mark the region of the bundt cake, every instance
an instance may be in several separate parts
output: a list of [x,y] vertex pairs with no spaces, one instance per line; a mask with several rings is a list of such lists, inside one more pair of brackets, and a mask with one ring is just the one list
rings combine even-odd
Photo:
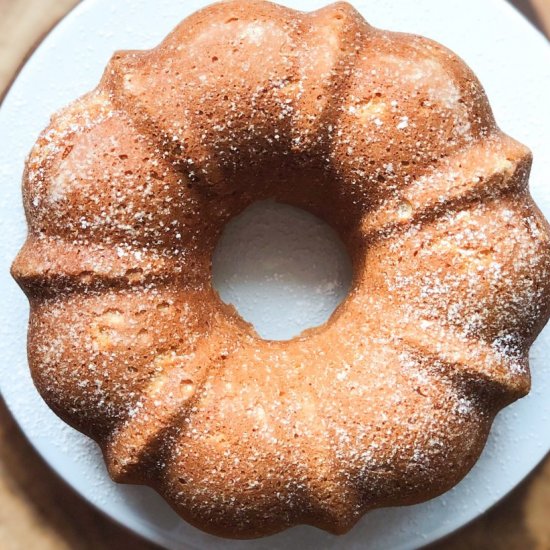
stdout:
[[[365,512],[378,507],[418,503],[448,490],[468,472],[481,452],[496,412],[529,391],[528,349],[550,314],[550,229],[527,191],[531,152],[498,130],[480,82],[458,57],[440,45],[422,37],[374,29],[347,3],[339,3],[305,14],[261,0],[234,0],[209,6],[186,19],[154,50],[115,52],[98,87],[54,116],[29,155],[22,183],[29,228],[28,238],[13,265],[13,274],[31,301],[28,354],[35,385],[58,416],[99,443],[114,481],[152,485],[187,521],[211,533],[236,538],[260,537],[303,522],[337,534],[349,530]],[[223,304],[211,285],[211,255],[226,222],[253,202],[269,198],[301,207],[323,218],[338,231],[353,259],[354,277],[351,292],[326,324],[288,341],[263,341],[232,307]]]

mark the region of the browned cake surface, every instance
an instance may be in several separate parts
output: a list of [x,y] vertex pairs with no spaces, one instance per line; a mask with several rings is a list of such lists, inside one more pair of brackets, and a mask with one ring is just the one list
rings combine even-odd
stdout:
[[[30,234],[12,270],[30,298],[29,359],[35,382],[46,401],[64,420],[99,441],[114,480],[151,484],[190,522],[210,532],[239,538],[264,535],[298,523],[309,523],[334,532],[345,532],[370,508],[423,501],[450,488],[471,468],[482,448],[495,413],[529,390],[528,348],[549,316],[549,228],[527,193],[530,151],[498,131],[479,81],[454,54],[426,38],[375,30],[344,2],[307,15],[262,1],[250,0],[216,4],[187,18],[155,50],[115,53],[98,88],[54,116],[29,156],[23,187]],[[211,289],[211,255],[225,222],[252,203],[267,197],[309,209],[337,228],[355,263],[353,290],[326,325],[287,342],[264,341]]]

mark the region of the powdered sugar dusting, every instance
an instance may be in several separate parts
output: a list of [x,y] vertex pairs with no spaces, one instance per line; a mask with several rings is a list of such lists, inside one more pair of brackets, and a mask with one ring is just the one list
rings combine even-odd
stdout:
[[[373,30],[349,7],[339,5],[309,16],[261,3],[223,3],[183,24],[156,52],[116,55],[99,89],[56,117],[29,158],[25,194],[31,234],[13,270],[33,299],[30,363],[42,394],[53,407],[103,444],[111,471],[118,479],[150,482],[199,526],[250,537],[307,520],[337,531],[350,527],[368,508],[428,497],[459,480],[480,453],[495,404],[480,389],[497,392],[505,403],[527,391],[526,353],[530,341],[548,314],[548,229],[525,192],[528,152],[496,130],[479,83],[449,53],[429,41]],[[316,210],[336,227],[355,256],[355,287],[330,324],[286,343],[264,342],[230,309],[220,303],[210,289],[210,260],[216,238],[228,219],[252,201],[271,196]],[[175,380],[178,391],[157,391]],[[214,21],[219,33],[207,33]]]

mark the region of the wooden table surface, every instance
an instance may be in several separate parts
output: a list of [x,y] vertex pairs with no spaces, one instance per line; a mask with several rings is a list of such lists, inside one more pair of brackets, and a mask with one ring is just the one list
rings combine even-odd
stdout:
[[[0,399],[0,550],[52,550],[73,549],[116,550],[130,548],[134,550],[151,550],[156,547],[143,541],[112,522],[85,502],[59,479],[30,446]],[[464,549],[497,550],[550,550],[550,455],[513,493],[486,514],[442,542],[432,546],[433,550],[460,550]],[[28,52],[67,11],[76,4],[77,0],[0,0],[0,96],[16,73]],[[550,36],[550,0],[514,0],[517,7],[543,31]]]

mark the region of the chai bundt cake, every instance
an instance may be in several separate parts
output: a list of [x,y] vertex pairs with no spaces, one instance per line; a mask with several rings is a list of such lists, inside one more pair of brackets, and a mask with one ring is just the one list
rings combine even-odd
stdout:
[[[374,29],[346,2],[306,14],[260,0],[235,0],[210,6],[183,21],[156,49],[115,53],[98,88],[55,115],[30,154],[22,183],[30,234],[13,266],[13,274],[30,299],[29,360],[36,386],[51,408],[65,421],[99,442],[114,481],[152,485],[186,520],[204,530],[229,537],[260,537],[302,522],[343,534],[370,508],[418,503],[446,491],[463,477],[479,456],[496,412],[529,391],[528,349],[550,314],[550,229],[527,192],[530,151],[498,130],[480,82],[456,55],[426,38]],[[224,224],[251,203],[268,198],[302,207],[328,221],[338,231],[351,254],[354,267],[354,288],[327,324],[287,341],[264,341],[211,288],[211,256]]]

